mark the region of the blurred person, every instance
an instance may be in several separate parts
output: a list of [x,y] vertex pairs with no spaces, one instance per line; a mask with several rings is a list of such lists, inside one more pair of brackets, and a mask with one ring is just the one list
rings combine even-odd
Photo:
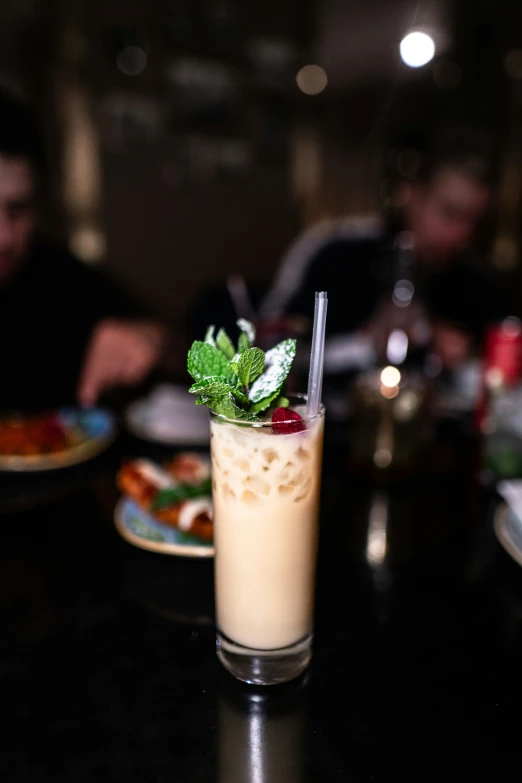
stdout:
[[136,316],[136,312],[120,293],[102,275],[83,265],[68,253],[43,243],[38,236],[38,219],[39,177],[42,160],[39,137],[28,112],[9,97],[0,93],[0,324],[2,363],[2,382],[0,386],[0,407],[4,409],[49,408],[77,402],[87,407],[95,404],[101,395],[114,387],[138,383],[159,363],[167,338],[166,329],[157,322]]
[[[291,249],[281,267],[273,288],[266,297],[262,309],[263,317],[295,316],[312,321],[315,290],[327,290],[329,296],[327,329],[333,353],[339,358],[334,370],[352,369],[359,360],[364,363],[367,352],[359,353],[354,335],[370,338],[379,357],[384,353],[383,345],[392,329],[400,328],[408,334],[411,346],[429,341],[445,367],[452,369],[479,346],[486,326],[504,315],[501,299],[494,280],[478,263],[472,243],[477,227],[492,203],[493,187],[489,159],[461,140],[427,161],[415,183],[403,183],[399,201],[404,205],[397,225],[371,218],[341,220],[311,228]],[[415,285],[415,295],[411,306],[403,309],[392,304],[392,292],[397,272],[397,244],[402,241],[409,247],[415,262],[411,271]]]

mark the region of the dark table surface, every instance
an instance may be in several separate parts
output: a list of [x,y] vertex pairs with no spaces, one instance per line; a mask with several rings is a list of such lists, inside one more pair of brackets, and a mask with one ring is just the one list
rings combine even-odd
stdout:
[[214,646],[212,563],[168,557],[135,549],[119,537],[111,521],[115,500],[114,473],[122,455],[146,453],[145,445],[124,437],[104,456],[86,466],[47,476],[1,476],[0,485],[2,538],[0,580],[0,672],[2,679],[1,781],[43,781],[218,781],[222,783],[299,783],[306,781],[468,780],[481,773],[496,781],[519,778],[521,762],[522,572],[497,544],[490,525],[495,496],[475,482],[475,445],[458,436],[442,434],[439,448],[427,456],[426,469],[412,477],[388,482],[348,469],[343,449],[327,440],[318,578],[315,654],[310,673],[295,684],[259,690],[235,682],[219,667]]

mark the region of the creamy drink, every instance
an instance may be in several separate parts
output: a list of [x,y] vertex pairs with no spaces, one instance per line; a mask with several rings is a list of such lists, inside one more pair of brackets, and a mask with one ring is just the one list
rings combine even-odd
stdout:
[[290,400],[285,395],[285,384],[296,354],[296,341],[288,337],[266,352],[255,346],[255,326],[242,318],[237,321],[240,333],[235,345],[223,329],[208,328],[203,341],[194,341],[188,355],[187,368],[195,382],[188,391],[197,396],[196,404],[209,407],[211,414],[211,436],[217,632],[217,655],[227,670],[237,678],[250,683],[266,685],[294,679],[307,667],[311,658],[324,414],[320,401],[323,360],[326,293],[316,294],[316,312],[319,299],[319,318],[315,317],[308,396]]
[[238,645],[260,651],[281,650],[306,639],[312,633],[315,578],[318,510],[320,488],[323,430],[323,412],[309,421],[304,420],[306,430],[287,433],[273,432],[271,422],[253,426],[238,426],[213,415],[211,424],[212,466],[216,560],[215,568],[217,623],[220,632]]

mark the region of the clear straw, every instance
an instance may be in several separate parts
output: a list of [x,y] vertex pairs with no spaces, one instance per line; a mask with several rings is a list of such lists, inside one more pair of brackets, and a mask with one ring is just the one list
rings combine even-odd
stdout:
[[306,412],[307,417],[316,415],[319,411],[321,396],[323,376],[325,334],[327,307],[327,292],[316,292],[315,297],[315,306],[309,375],[307,405]]

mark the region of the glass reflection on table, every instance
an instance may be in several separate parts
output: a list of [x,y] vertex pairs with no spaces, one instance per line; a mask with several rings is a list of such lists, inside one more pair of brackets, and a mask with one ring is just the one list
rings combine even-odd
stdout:
[[294,682],[268,690],[259,688],[246,687],[227,678],[220,693],[218,719],[219,738],[218,767],[218,783],[304,783],[308,780],[306,751],[308,726],[307,721],[307,676]]

